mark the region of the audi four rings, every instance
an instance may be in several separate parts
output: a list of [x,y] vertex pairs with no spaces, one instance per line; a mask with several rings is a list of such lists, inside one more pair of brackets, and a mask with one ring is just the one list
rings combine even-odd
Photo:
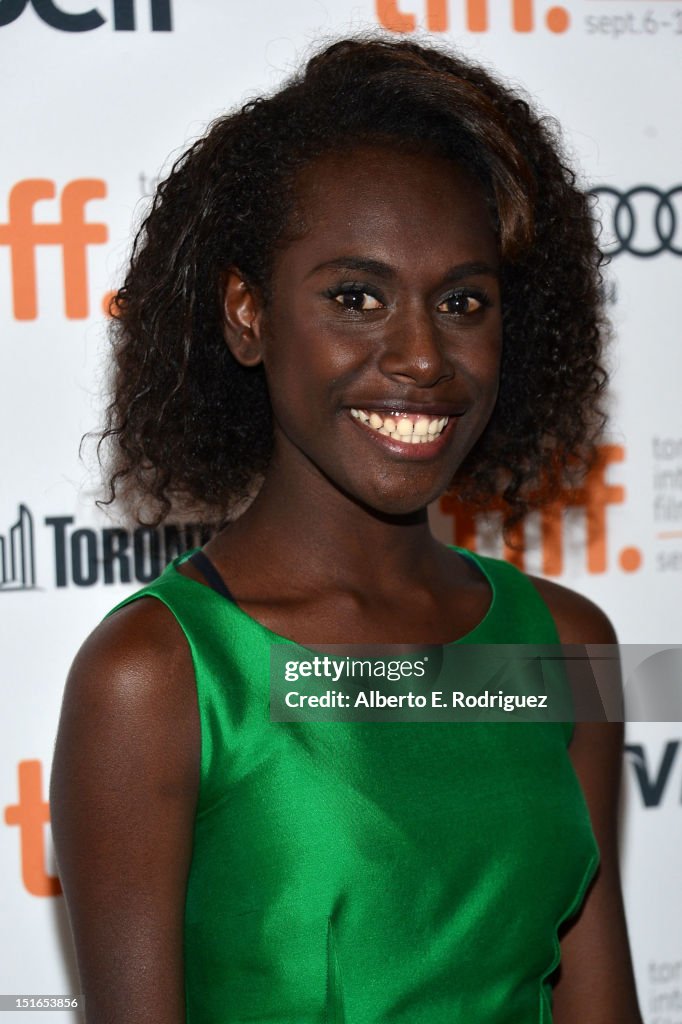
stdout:
[[675,209],[682,191],[682,184],[664,191],[652,185],[637,185],[624,192],[609,186],[600,186],[590,190],[599,200],[601,222],[605,239],[604,249],[611,257],[626,252],[639,257],[651,257],[667,252],[678,256],[682,255],[682,212]]

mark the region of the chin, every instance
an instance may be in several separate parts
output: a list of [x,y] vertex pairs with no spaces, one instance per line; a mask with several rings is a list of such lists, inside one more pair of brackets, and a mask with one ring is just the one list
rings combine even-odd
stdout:
[[400,517],[409,517],[422,518],[426,516],[428,506],[446,492],[451,485],[454,470],[448,469],[447,479],[434,480],[433,476],[419,486],[418,475],[413,472],[409,472],[399,475],[394,473],[378,474],[364,482],[364,486],[360,488],[354,473],[339,473],[334,478],[322,471],[326,478],[335,488],[356,505],[373,515],[393,518]]
[[365,498],[354,497],[355,502],[375,516],[393,519],[400,518],[410,518],[416,520],[426,518],[428,506],[440,496],[441,491],[421,499],[407,488],[392,495],[384,493]]

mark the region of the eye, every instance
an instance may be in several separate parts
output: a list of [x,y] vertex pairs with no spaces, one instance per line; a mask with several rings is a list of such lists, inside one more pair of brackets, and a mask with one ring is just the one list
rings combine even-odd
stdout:
[[463,290],[459,290],[450,294],[437,307],[440,312],[444,312],[453,315],[470,315],[477,312],[485,307],[490,306],[490,302],[487,296],[481,292],[475,292]]
[[348,284],[334,289],[330,289],[326,294],[345,309],[352,311],[368,311],[382,308],[383,304],[377,297],[368,292],[364,286],[356,284]]

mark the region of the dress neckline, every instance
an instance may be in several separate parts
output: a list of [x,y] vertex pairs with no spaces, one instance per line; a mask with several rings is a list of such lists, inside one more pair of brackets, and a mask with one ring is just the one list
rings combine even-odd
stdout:
[[[224,604],[231,606],[235,614],[269,637],[272,642],[283,643],[316,653],[313,649],[275,632],[246,612],[233,600],[229,600],[208,584],[199,581],[178,571],[178,566],[189,559],[201,547],[195,547],[183,553],[170,563],[166,571],[172,571],[175,576],[212,594]],[[446,548],[454,551],[475,564],[486,580],[490,588],[492,596],[488,607],[482,619],[469,631],[461,637],[438,646],[448,648],[464,642],[469,643],[474,636],[488,627],[497,608],[498,594],[494,579],[488,571],[482,559],[476,552],[447,543]]]

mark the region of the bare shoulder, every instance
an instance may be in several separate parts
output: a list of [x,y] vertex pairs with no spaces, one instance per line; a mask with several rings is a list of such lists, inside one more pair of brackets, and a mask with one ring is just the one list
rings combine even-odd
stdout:
[[616,632],[608,616],[598,605],[583,595],[569,588],[543,578],[529,575],[530,579],[548,606],[555,621],[561,642],[569,644],[608,644],[617,642]]
[[197,797],[200,754],[200,723],[192,658],[186,638],[171,612],[157,598],[143,597],[125,606],[101,622],[83,643],[74,660],[65,685],[53,760],[50,801],[53,811],[53,833],[66,831],[73,836],[71,816],[77,812],[72,798],[74,792],[89,793],[95,803],[105,792],[121,800],[141,792],[181,796],[187,812]]
[[171,699],[175,702],[192,695],[192,688],[188,685],[194,676],[189,647],[177,620],[160,600],[150,597],[144,597],[130,603],[102,621],[87,638],[76,655],[67,682],[65,698],[72,687],[101,697],[141,702]]
[[[83,810],[86,793],[99,813],[105,793],[111,811],[117,802],[130,827],[138,812],[150,814],[152,805],[162,818],[165,800],[172,797],[182,804],[182,814],[189,818],[198,794],[201,735],[197,696],[191,652],[178,621],[159,599],[143,596],[103,620],[87,638],[76,655],[66,680],[53,759],[50,796],[53,831],[60,847],[62,834],[70,841],[75,833],[74,820]],[[78,806],[72,798],[77,791],[82,798]],[[94,819],[88,815],[79,824],[85,825]]]

